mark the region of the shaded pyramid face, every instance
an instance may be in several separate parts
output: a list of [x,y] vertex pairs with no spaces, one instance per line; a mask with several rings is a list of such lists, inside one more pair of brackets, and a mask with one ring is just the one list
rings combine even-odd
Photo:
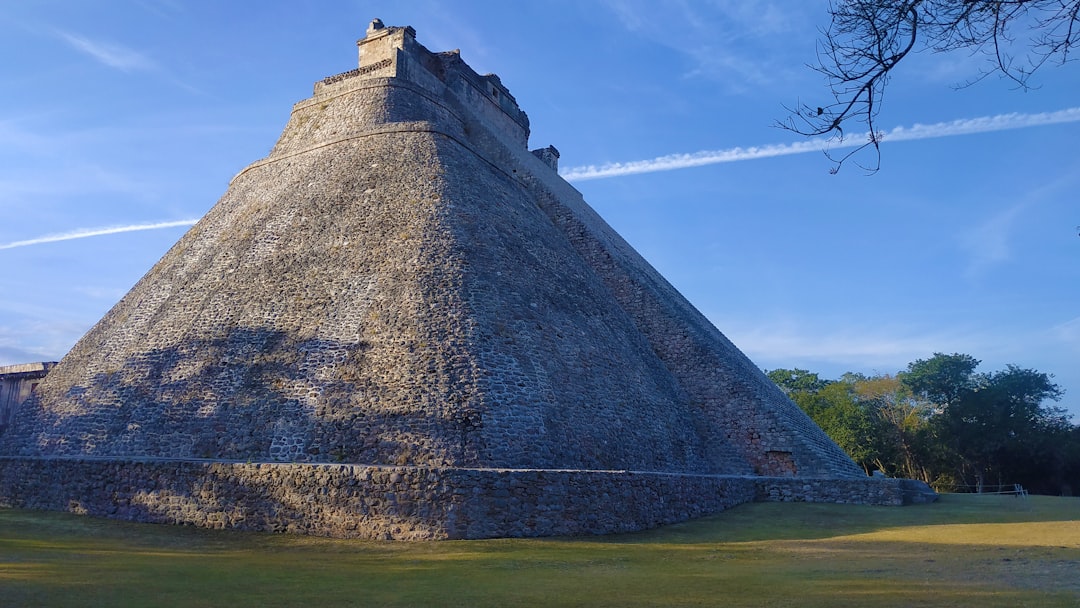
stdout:
[[400,465],[430,467],[657,471],[701,474],[858,477],[863,473],[741,353],[601,220],[554,171],[555,150],[527,151],[528,120],[496,76],[475,74],[455,53],[432,54],[417,43],[411,28],[376,28],[360,43],[360,69],[317,83],[313,98],[299,102],[271,155],[240,172],[220,201],[63,359],[0,442],[0,455],[81,456]]

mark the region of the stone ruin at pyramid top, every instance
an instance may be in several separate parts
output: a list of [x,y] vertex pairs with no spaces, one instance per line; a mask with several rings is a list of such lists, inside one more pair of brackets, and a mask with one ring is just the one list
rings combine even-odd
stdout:
[[870,479],[749,360],[583,201],[581,194],[558,176],[555,148],[528,151],[529,120],[497,75],[477,75],[456,52],[432,53],[418,43],[412,27],[387,27],[375,19],[359,43],[359,68],[315,82],[313,97],[297,103],[271,155],[241,170],[221,199],[56,366],[0,437],[0,505],[74,511],[126,519],[351,537],[414,539],[601,533],[641,529],[718,511],[750,500],[798,500],[898,504],[920,496],[912,481]]

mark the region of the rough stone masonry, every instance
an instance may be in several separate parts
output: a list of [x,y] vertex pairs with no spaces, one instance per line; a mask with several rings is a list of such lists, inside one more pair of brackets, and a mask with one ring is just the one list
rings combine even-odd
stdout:
[[870,479],[727,339],[600,218],[557,173],[558,152],[552,147],[528,151],[529,120],[497,76],[476,74],[455,52],[432,53],[418,43],[411,27],[386,27],[375,19],[359,44],[359,69],[316,82],[312,98],[299,102],[270,155],[239,172],[221,199],[55,367],[0,437],[0,505],[80,512],[134,520],[351,537],[406,539],[601,533],[641,529],[707,514],[753,499],[898,504],[918,498],[918,485],[904,480]]

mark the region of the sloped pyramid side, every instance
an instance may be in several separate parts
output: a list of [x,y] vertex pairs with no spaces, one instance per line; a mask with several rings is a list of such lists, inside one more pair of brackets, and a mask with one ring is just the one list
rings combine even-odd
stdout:
[[691,399],[691,409],[704,417],[709,441],[733,445],[759,475],[860,478],[866,474],[799,408],[768,377],[588,206],[578,193],[564,183],[540,175],[533,184],[545,193],[538,196],[544,209],[565,232],[578,251],[602,279]]
[[8,453],[237,459],[457,466],[652,470],[769,475],[861,476],[862,472],[737,349],[585,204],[580,195],[524,147],[527,119],[507,104],[505,87],[494,112],[476,99],[478,78],[455,54],[432,55],[400,29],[394,45],[382,45],[376,65],[390,68],[395,78],[374,74],[316,88],[316,97],[298,104],[271,156],[240,173],[222,199],[59,364],[5,448]]
[[[20,424],[20,454],[279,460],[439,466],[660,470],[688,472],[750,472],[746,462],[722,442],[704,442],[701,417],[608,290],[517,180],[454,140],[436,133],[413,130],[360,136],[254,167],[238,178],[225,196],[59,364]],[[324,121],[346,120],[328,107],[317,110]],[[311,119],[301,112],[285,131]]]
[[362,42],[360,69],[316,83],[314,97],[298,103],[271,155],[239,173],[221,200],[60,362],[0,438],[0,505],[69,510],[137,520],[371,538],[470,538],[628,531],[712,513],[749,500],[808,500],[902,504],[908,481],[870,479],[729,341],[600,218],[548,163],[527,150],[528,119],[495,75],[478,76],[454,53],[432,54],[416,42],[411,28],[383,28],[375,22]]
[[498,467],[711,471],[685,396],[605,288],[515,182],[448,139],[429,133],[378,134],[258,167],[237,179],[225,196],[69,354],[40,389],[37,432],[27,433],[23,454],[298,460]]

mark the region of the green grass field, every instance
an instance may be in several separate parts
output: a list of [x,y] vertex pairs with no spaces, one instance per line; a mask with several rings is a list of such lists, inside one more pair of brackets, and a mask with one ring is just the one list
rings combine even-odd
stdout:
[[590,538],[387,543],[217,531],[110,521],[64,514],[0,509],[0,606],[403,606],[1040,606],[1080,606],[1080,498],[946,495],[936,504],[901,508],[769,503],[747,504],[718,515],[649,532]]

